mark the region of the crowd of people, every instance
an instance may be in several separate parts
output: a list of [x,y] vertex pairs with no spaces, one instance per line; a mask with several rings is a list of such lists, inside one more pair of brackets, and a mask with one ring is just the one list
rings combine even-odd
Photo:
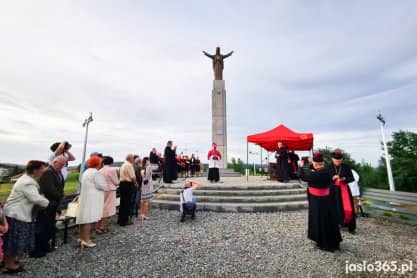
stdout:
[[289,150],[282,142],[277,142],[277,150],[275,156],[277,161],[276,166],[277,181],[282,182],[286,182],[290,180],[290,179],[294,179],[298,178],[298,163],[300,159],[298,155],[293,150]]
[[[117,225],[124,226],[133,224],[132,217],[136,216],[142,221],[149,220],[149,202],[154,198],[154,182],[158,177],[163,178],[167,182],[175,180],[179,176],[192,176],[199,175],[200,167],[200,160],[193,154],[189,157],[182,154],[176,156],[176,148],[169,141],[163,157],[154,147],[148,157],[141,158],[137,155],[128,154],[120,168],[113,167],[114,160],[111,156],[107,156],[97,152],[91,153],[87,161],[82,162],[80,177],[80,190],[78,195],[72,202],[77,203],[76,223],[79,227],[79,238],[76,245],[88,248],[97,246],[90,238],[93,229],[96,234],[108,233],[109,218],[116,214],[116,192],[119,191],[120,199],[117,221]],[[64,197],[64,188],[68,173],[68,161],[75,161],[75,156],[70,152],[71,144],[66,141],[52,144],[47,162],[35,160],[29,161],[26,165],[24,174],[16,181],[4,206],[0,206],[0,267],[4,273],[18,273],[24,270],[17,257],[28,253],[31,257],[39,258],[56,249],[52,241],[56,227],[56,219],[61,213],[60,205]],[[189,189],[185,194],[186,199],[193,195]],[[197,182],[189,188],[194,190]]]
[[309,215],[308,238],[316,242],[319,248],[326,251],[334,251],[339,249],[339,245],[342,239],[339,229],[341,227],[346,227],[350,233],[354,234],[356,227],[356,216],[359,210],[358,202],[360,193],[358,185],[359,175],[352,169],[347,164],[343,163],[343,153],[340,149],[336,149],[332,154],[332,159],[331,163],[327,163],[319,152],[314,153],[313,158],[304,159],[300,160],[299,156],[285,146],[282,142],[278,142],[275,156],[277,160],[276,167],[277,180],[280,182],[286,182],[291,179],[300,179],[308,183],[307,189],[309,206]]
[[201,162],[198,156],[191,154],[191,156],[186,155],[181,152],[181,153],[177,155],[177,147],[173,145],[173,141],[168,141],[164,151],[164,155],[159,155],[159,161],[160,169],[163,169],[163,181],[169,184],[178,179],[179,178],[184,178],[201,176]]
[[352,192],[358,192],[357,184],[352,183],[355,181],[352,170],[347,164],[343,163],[343,154],[341,150],[337,149],[332,154],[332,162],[328,164],[325,162],[321,153],[315,152],[312,158],[309,159],[307,164],[304,160],[300,160],[300,168],[298,172],[300,179],[308,183],[307,191],[309,204],[308,221],[308,238],[316,242],[318,247],[323,250],[332,252],[339,249],[342,238],[340,232],[340,227],[346,227],[351,234],[355,234],[357,208],[354,204],[354,198]]
[[[172,141],[168,141],[163,157],[154,147],[148,157],[141,158],[137,155],[127,154],[125,160],[119,169],[113,167],[114,158],[96,152],[91,153],[89,159],[85,162],[86,170],[80,174],[81,189],[77,198],[78,203],[76,221],[79,226],[78,246],[89,248],[97,246],[90,238],[92,230],[97,234],[108,233],[109,218],[116,214],[116,190],[120,191],[120,202],[117,221],[117,225],[124,226],[133,224],[132,217],[137,216],[141,221],[149,220],[149,203],[154,197],[154,182],[159,176],[166,183],[171,183],[181,175],[196,176],[200,169],[200,160],[193,154],[189,157],[182,154],[178,155]],[[24,174],[17,180],[3,208],[0,207],[0,252],[1,266],[6,273],[17,273],[24,270],[17,257],[28,252],[34,258],[43,257],[55,249],[51,242],[56,228],[56,218],[60,213],[60,205],[64,196],[64,187],[68,171],[68,162],[76,159],[70,151],[72,145],[65,141],[53,144],[50,148],[52,152],[47,162],[32,160],[27,163]],[[277,146],[277,173],[279,181],[286,181],[292,178],[299,178],[309,184],[307,188],[309,207],[308,237],[316,242],[319,248],[328,251],[337,250],[342,239],[339,228],[346,227],[350,233],[355,234],[357,208],[352,193],[358,191],[350,188],[349,184],[355,181],[355,177],[350,167],[343,163],[343,154],[341,150],[337,150],[332,153],[332,163],[326,164],[321,154],[317,152],[306,162],[279,142]],[[187,214],[194,218],[197,204],[192,192],[202,185],[196,181],[186,180],[180,198],[181,221],[184,221]],[[209,167],[208,179],[212,182],[220,181],[218,163],[222,156],[214,142],[213,147],[208,153]]]

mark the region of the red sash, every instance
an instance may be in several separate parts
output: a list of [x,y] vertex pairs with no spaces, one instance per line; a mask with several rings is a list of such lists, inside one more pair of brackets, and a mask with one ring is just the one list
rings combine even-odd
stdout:
[[314,196],[321,197],[329,196],[330,192],[330,189],[328,188],[316,188],[308,186],[308,190],[309,194],[310,194]]
[[340,187],[342,203],[344,212],[344,224],[348,224],[352,221],[353,213],[353,209],[350,200],[348,185],[342,181],[336,180],[335,185],[339,187]]
[[292,163],[293,173],[296,173],[297,171],[296,163],[294,160]]

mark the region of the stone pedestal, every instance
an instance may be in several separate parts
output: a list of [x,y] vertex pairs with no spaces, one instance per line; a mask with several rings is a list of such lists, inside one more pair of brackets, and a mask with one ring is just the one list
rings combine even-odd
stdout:
[[220,168],[227,168],[227,133],[226,110],[226,99],[225,80],[213,80],[212,101],[212,142],[217,142],[217,148],[222,155],[222,159],[220,164]]

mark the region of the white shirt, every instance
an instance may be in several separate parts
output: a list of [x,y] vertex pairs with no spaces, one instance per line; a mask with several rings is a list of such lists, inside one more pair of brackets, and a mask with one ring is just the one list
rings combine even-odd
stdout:
[[219,167],[221,160],[222,159],[216,160],[215,160],[211,158],[209,160],[209,168],[219,168]]
[[192,202],[195,200],[193,200],[194,198],[193,193],[196,188],[197,187],[193,186],[186,189],[185,188],[181,194],[180,192],[180,209],[181,213],[183,209],[183,204],[188,202]]
[[354,177],[354,181],[350,183],[349,182],[349,187],[351,191],[353,197],[361,196],[360,195],[359,185],[358,183],[360,178],[357,172],[356,171],[352,169],[353,177]]

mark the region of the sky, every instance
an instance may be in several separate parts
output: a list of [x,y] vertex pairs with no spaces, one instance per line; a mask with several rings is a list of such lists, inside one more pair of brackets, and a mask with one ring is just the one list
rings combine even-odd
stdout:
[[[417,1],[267,1],[182,1],[101,1],[3,1],[0,5],[0,162],[24,163],[30,159],[46,160],[49,155],[49,146],[55,141],[68,140],[73,144],[72,151],[80,163],[84,136],[83,121],[92,111],[94,120],[90,126],[87,152],[100,151],[121,161],[128,152],[147,156],[152,146],[162,150],[168,140],[173,140],[179,150],[188,153],[197,152],[203,159],[211,145],[211,94],[213,75],[211,60],[202,55],[202,50],[213,53],[218,45],[225,54],[233,49],[234,54],[225,61],[224,78],[226,83],[229,158],[246,158],[246,136],[273,128],[281,123],[298,132],[314,132],[316,147],[343,148],[357,160],[376,165],[381,155],[381,135],[376,115],[381,110],[386,120],[386,134],[401,130],[417,131]],[[250,152],[259,153],[259,147],[250,144]],[[260,161],[258,154],[251,156],[251,160]]]

